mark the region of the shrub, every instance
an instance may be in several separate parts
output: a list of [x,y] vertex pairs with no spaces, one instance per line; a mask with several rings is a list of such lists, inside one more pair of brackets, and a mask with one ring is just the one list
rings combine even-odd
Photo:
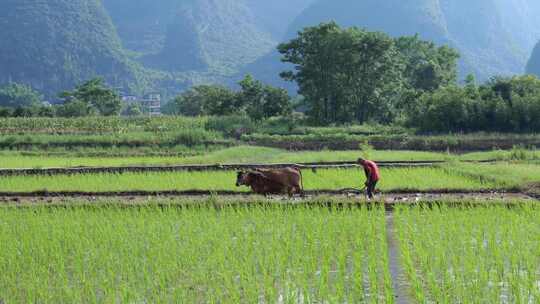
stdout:
[[242,135],[252,133],[255,129],[255,123],[248,117],[244,115],[232,115],[230,116],[214,116],[209,118],[206,124],[206,129],[214,131],[221,132],[225,136],[229,137],[233,137],[239,139]]

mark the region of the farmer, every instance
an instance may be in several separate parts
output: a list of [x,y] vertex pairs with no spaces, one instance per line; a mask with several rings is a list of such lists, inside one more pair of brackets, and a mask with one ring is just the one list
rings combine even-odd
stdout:
[[380,178],[380,174],[379,169],[375,162],[369,160],[365,160],[359,157],[358,162],[364,169],[365,175],[367,180],[365,183],[367,194],[370,199],[373,198],[376,185]]

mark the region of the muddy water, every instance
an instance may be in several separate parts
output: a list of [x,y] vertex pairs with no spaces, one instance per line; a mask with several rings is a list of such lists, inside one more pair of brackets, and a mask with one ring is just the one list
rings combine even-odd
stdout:
[[[78,201],[97,202],[104,200],[109,202],[116,201],[127,204],[132,203],[143,203],[150,200],[169,201],[173,202],[181,199],[185,199],[204,202],[214,195],[209,191],[189,191],[185,192],[171,191],[155,192],[135,191],[133,192],[89,193],[66,192],[26,193],[0,193],[0,204],[35,204],[68,203],[74,200]],[[524,193],[486,192],[452,193],[424,192],[422,193],[387,193],[377,195],[374,202],[383,203],[391,210],[395,205],[409,205],[424,202],[446,202],[461,201],[469,203],[478,202],[537,201],[539,199]],[[338,193],[334,191],[320,191],[315,194],[309,193],[304,197],[289,198],[288,196],[276,195],[265,197],[253,195],[249,193],[223,192],[213,193],[222,200],[250,203],[257,201],[263,201],[284,204],[299,204],[312,201],[322,197],[352,200],[350,202],[356,202],[360,205],[367,202],[365,196],[354,193]]]
[[408,286],[405,273],[401,265],[399,244],[396,236],[394,224],[393,212],[386,212],[386,226],[388,249],[389,266],[392,279],[392,286],[394,291],[395,301],[396,304],[402,304],[413,303],[413,302],[409,294],[409,284]]

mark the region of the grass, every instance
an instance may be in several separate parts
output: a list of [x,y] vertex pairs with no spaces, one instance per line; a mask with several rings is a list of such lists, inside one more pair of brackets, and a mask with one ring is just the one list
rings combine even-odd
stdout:
[[[230,171],[204,171],[202,172],[159,172],[112,174],[108,173],[96,174],[63,175],[43,176],[15,176],[3,177],[0,186],[0,192],[28,192],[45,190],[50,191],[82,191],[89,192],[130,191],[205,190],[213,191],[222,190],[233,190],[250,191],[247,187],[235,188],[236,172]],[[377,187],[384,191],[393,190],[430,190],[445,189],[466,190],[495,189],[501,187],[500,183],[479,177],[463,175],[449,168],[429,167],[419,168],[383,168],[381,172],[383,179]],[[365,180],[364,173],[359,169],[325,169],[314,172],[310,170],[303,170],[304,184],[306,190],[337,190],[347,188],[362,188]]]
[[461,208],[455,209],[440,207],[432,209],[416,208],[398,208],[395,214],[396,230],[399,237],[403,264],[408,277],[411,295],[419,303],[540,303],[539,275],[540,271],[540,210],[537,206],[525,205],[511,208],[493,206],[477,208]]
[[540,160],[540,152],[536,149],[529,149],[518,146],[516,146],[509,150],[498,150],[479,152],[473,152],[464,154],[462,158],[472,160],[483,160],[490,159],[488,160],[511,161],[531,161]]
[[[63,167],[88,166],[116,166],[139,165],[166,165],[191,164],[261,163],[290,163],[336,161],[354,161],[365,154],[360,151],[330,151],[308,152],[293,152],[277,149],[261,147],[240,146],[218,150],[201,155],[182,157],[92,157],[63,157],[24,156],[18,153],[5,153],[0,159],[0,168],[7,168]],[[449,156],[444,154],[425,152],[403,151],[376,151],[369,154],[378,160],[443,160]]]
[[[279,149],[250,146],[239,146],[208,152],[208,148],[192,149],[194,154],[205,152],[205,155],[185,156],[158,156],[104,157],[72,157],[64,155],[60,156],[44,156],[41,152],[34,155],[27,155],[16,152],[2,152],[0,159],[0,168],[30,168],[63,167],[92,166],[102,167],[115,166],[145,165],[207,164],[246,163],[292,163],[338,161],[354,161],[359,157],[365,157],[374,159],[378,161],[440,161],[457,159],[462,160],[475,160],[496,159],[497,155],[501,156],[501,151],[466,154],[458,156],[444,153],[413,151],[351,151],[311,151],[293,152]],[[176,150],[178,154],[189,154],[190,148],[185,147]],[[143,153],[152,154],[153,149],[147,149]],[[129,151],[121,151],[125,153]]]
[[492,182],[494,182],[503,186],[527,186],[527,185],[540,182],[540,168],[539,164],[535,163],[498,162],[500,163],[486,164],[460,164],[455,167],[456,172],[468,176]]
[[241,136],[244,141],[264,146],[275,147],[286,147],[290,149],[301,150],[318,150],[322,148],[327,148],[333,150],[340,150],[355,149],[361,143],[367,143],[380,150],[394,150],[449,151],[461,152],[468,151],[486,151],[494,149],[510,149],[516,145],[522,145],[528,147],[540,146],[540,136],[537,134],[514,134],[482,133],[460,134],[428,135],[397,134],[365,135],[361,135],[345,133],[316,134],[312,133],[301,135],[296,134],[274,135],[257,133]]
[[181,301],[187,303],[294,303],[302,302],[333,303],[389,302],[393,300],[385,237],[384,210],[359,208],[341,210],[318,207],[243,207],[216,209],[209,207],[184,208],[170,207],[117,208],[109,207],[23,208],[0,207],[0,273],[0,299],[8,303],[109,303],[113,302],[136,303],[171,303]]

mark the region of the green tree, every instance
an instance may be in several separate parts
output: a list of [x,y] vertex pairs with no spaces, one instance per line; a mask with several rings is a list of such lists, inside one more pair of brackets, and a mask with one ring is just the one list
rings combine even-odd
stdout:
[[144,113],[143,112],[141,105],[138,103],[132,103],[128,105],[127,105],[124,110],[122,114],[126,116],[140,116]]
[[31,117],[35,116],[34,113],[33,108],[31,107],[17,107],[13,112],[13,117]]
[[56,110],[57,116],[64,117],[83,117],[96,115],[96,109],[91,106],[85,102],[80,100],[72,100],[62,105],[58,106]]
[[282,61],[293,64],[296,68],[280,74],[285,80],[297,82],[300,94],[304,96],[310,104],[309,114],[317,123],[326,123],[356,121],[361,123],[371,120],[387,120],[392,114],[393,103],[397,101],[396,94],[401,93],[401,78],[398,60],[398,54],[393,41],[388,35],[377,32],[370,32],[356,28],[343,29],[333,22],[306,28],[300,32],[297,37],[286,43],[279,45],[278,49],[282,56]]
[[409,112],[409,123],[425,132],[441,132],[458,131],[462,132],[477,131],[518,132],[540,132],[540,80],[533,76],[501,77],[497,77],[485,84],[478,86],[474,83],[474,77],[468,77],[464,87],[459,87],[455,85],[444,87],[432,92],[425,93],[420,97],[416,111]]
[[289,95],[285,90],[264,85],[259,81],[254,79],[248,74],[243,80],[239,82],[241,90],[236,92],[226,87],[215,85],[202,85],[194,87],[176,97],[171,103],[167,105],[167,112],[171,114],[193,116],[209,115],[213,116],[246,115],[255,120],[262,120],[273,116],[286,115],[291,111]]
[[238,95],[239,106],[245,109],[246,112],[251,119],[258,121],[275,116],[286,115],[291,112],[291,100],[286,90],[268,85],[264,85],[261,81],[256,80],[250,75],[246,75],[244,79],[239,82],[241,89]]
[[464,89],[457,86],[449,86],[433,92],[423,94],[420,98],[420,107],[416,115],[411,116],[411,123],[424,131],[437,132],[462,131],[467,131],[469,120],[469,106],[472,102]]
[[237,98],[236,93],[226,87],[215,85],[200,85],[192,88],[178,96],[170,103],[172,103],[169,107],[172,114],[189,116],[212,115],[227,115],[232,114],[238,111]]
[[0,117],[4,117],[3,118],[7,117],[11,117],[13,113],[13,109],[12,108],[0,107]]
[[400,37],[394,39],[396,47],[399,53],[399,57],[402,71],[404,85],[400,101],[397,107],[406,112],[417,111],[420,98],[425,92],[433,92],[439,89],[439,88],[456,84],[457,76],[457,61],[459,58],[459,53],[455,50],[447,46],[442,46],[438,47],[432,42],[421,40],[416,36]]
[[0,106],[12,108],[36,106],[42,104],[42,96],[30,87],[22,84],[14,83],[10,83],[0,88]]
[[241,106],[246,109],[246,111],[249,117],[257,121],[263,119],[265,116],[263,106],[264,108],[265,98],[264,85],[260,81],[256,80],[250,75],[246,75],[243,80],[239,82],[241,88],[241,92],[239,94],[239,101]]
[[[83,103],[88,107],[87,116],[94,112],[100,115],[109,116],[119,115],[122,107],[122,103],[119,95],[113,90],[105,86],[102,78],[94,78],[76,87],[75,91],[66,91],[61,93],[60,97],[66,99],[66,103],[75,103],[73,102]],[[80,108],[76,112],[83,113],[85,107],[81,105],[75,105]]]
[[402,62],[404,66],[403,75],[408,85],[415,90],[431,92],[441,87],[450,85],[456,83],[457,75],[457,61],[460,56],[456,50],[447,46],[442,46],[438,47],[432,42],[419,39],[418,35],[412,36],[400,37],[395,39],[395,44],[399,52]]
[[[540,119],[539,112],[538,113],[540,90],[540,79],[532,75],[524,75],[526,76],[503,77],[496,77],[489,81],[481,90],[484,93],[483,98],[486,100],[494,95],[505,102],[498,108],[505,107],[504,114],[507,121],[500,126],[505,128],[500,131],[515,131],[519,132],[534,131],[533,126],[538,125],[537,121]],[[498,117],[502,116],[499,109]]]
[[172,101],[167,105],[168,111],[171,114],[177,115],[194,116],[200,116],[206,114],[204,105],[203,104],[203,98],[199,95],[198,95],[196,90],[192,89],[185,92],[178,96]]
[[278,88],[267,85],[264,89],[265,97],[265,102],[263,108],[264,117],[268,118],[276,116],[285,116],[291,114],[292,110],[292,103],[291,98],[286,90],[281,88]]
[[306,28],[301,32],[298,33],[298,37],[278,46],[278,50],[282,55],[282,61],[290,63],[295,66],[295,70],[284,71],[279,75],[284,79],[290,81],[295,81],[299,87],[299,94],[304,96],[309,104],[309,114],[316,122],[321,123],[331,122],[331,112],[336,116],[336,111],[332,111],[331,106],[335,96],[337,87],[332,82],[332,76],[336,74],[337,62],[337,58],[336,49],[334,45],[336,38],[342,32],[337,24],[332,22],[313,27]]
[[56,115],[56,111],[55,107],[51,106],[41,106],[37,108],[35,112],[36,114],[36,116],[43,117],[55,117]]

